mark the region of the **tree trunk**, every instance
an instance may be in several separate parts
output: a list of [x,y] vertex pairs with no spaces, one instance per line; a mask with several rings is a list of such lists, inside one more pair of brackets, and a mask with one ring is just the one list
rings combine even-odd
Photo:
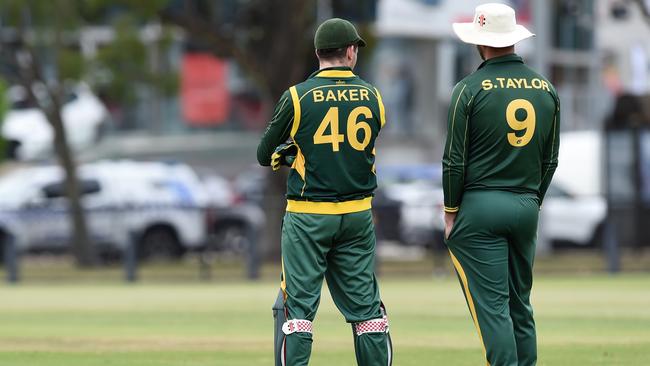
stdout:
[[[248,5],[240,5],[236,21],[224,28],[233,30],[225,33],[218,31],[223,28],[218,19],[210,19],[193,7],[189,1],[183,11],[163,11],[161,15],[163,20],[174,24],[184,29],[189,34],[190,39],[199,40],[218,57],[229,57],[235,60],[250,78],[255,82],[263,97],[263,103],[273,105],[290,86],[300,82],[306,77],[306,69],[315,57],[313,53],[313,31],[316,1],[312,0],[259,0],[246,2]],[[286,204],[286,169],[274,173],[269,169],[267,175],[264,203],[263,203],[266,219],[264,234],[259,241],[267,260],[279,261],[282,220]]]
[[[295,1],[289,5],[292,12],[283,21],[284,27],[275,28],[273,46],[268,52],[266,60],[262,65],[267,82],[265,88],[269,91],[271,100],[275,103],[288,88],[303,81],[312,70],[307,69],[313,63],[315,58],[312,48],[312,37],[310,28],[313,24],[311,9],[316,5],[313,1]],[[279,261],[281,257],[281,235],[283,218],[285,213],[286,203],[287,169],[281,169],[282,175],[269,169],[267,175],[267,183],[264,208],[266,216],[265,238],[267,251],[266,260],[271,261]]]
[[280,260],[281,256],[281,248],[280,244],[281,240],[282,225],[286,204],[285,196],[286,190],[286,182],[287,174],[285,168],[275,172],[268,168],[267,175],[267,184],[265,188],[264,203],[264,210],[266,217],[266,223],[262,243],[266,251],[264,251],[266,260],[276,262]]
[[76,262],[79,267],[91,267],[95,262],[86,224],[85,215],[81,200],[81,194],[75,161],[68,143],[65,129],[61,115],[61,104],[58,96],[55,95],[52,107],[47,114],[48,119],[54,130],[54,146],[59,163],[63,169],[65,174],[64,186],[68,204],[68,211],[72,234],[72,247]]

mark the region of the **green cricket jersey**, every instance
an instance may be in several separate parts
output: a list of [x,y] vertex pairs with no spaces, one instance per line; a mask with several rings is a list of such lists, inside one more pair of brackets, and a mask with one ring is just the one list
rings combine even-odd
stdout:
[[357,76],[348,67],[336,67],[318,70],[303,82],[286,91],[276,106],[274,115],[258,147],[257,156],[259,163],[264,166],[269,166],[274,148],[289,139],[293,140],[299,149],[288,178],[287,186],[288,212],[327,214],[342,214],[369,209],[372,195],[376,185],[376,177],[374,173],[375,149],[375,140],[385,122],[385,113],[381,97],[377,89]]
[[518,193],[535,193],[541,203],[556,168],[558,156],[560,123],[560,102],[554,87],[543,77],[525,65],[519,56],[512,54],[487,60],[473,73],[458,83],[454,88],[448,118],[448,132],[443,161],[443,182],[445,212],[457,212],[465,190],[503,190]]

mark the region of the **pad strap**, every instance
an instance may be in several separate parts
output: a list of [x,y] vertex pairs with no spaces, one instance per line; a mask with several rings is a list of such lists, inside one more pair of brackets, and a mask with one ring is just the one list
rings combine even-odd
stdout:
[[294,320],[289,320],[284,323],[282,327],[282,330],[285,335],[288,335],[297,332],[301,332],[312,333],[312,322],[308,320],[300,319],[292,319]]
[[381,318],[373,319],[358,323],[354,324],[356,335],[359,336],[366,333],[387,333],[388,329],[388,321],[386,317]]

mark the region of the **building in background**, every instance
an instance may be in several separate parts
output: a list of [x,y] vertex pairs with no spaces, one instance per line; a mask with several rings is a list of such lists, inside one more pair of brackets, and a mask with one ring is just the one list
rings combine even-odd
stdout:
[[[452,31],[451,22],[471,20],[476,6],[494,0],[366,0],[362,1],[318,0],[313,8],[317,19],[337,16],[353,19],[372,42],[364,52],[358,71],[361,76],[376,84],[382,93],[389,121],[380,141],[382,153],[378,158],[381,165],[405,161],[435,163],[441,160],[451,90],[458,80],[475,70],[481,61],[473,47],[458,42]],[[511,0],[505,1],[516,9],[519,22],[531,28],[537,36],[518,45],[517,50],[531,66],[548,76],[557,88],[562,101],[563,130],[600,130],[606,117],[610,114],[616,97],[622,93],[647,94],[650,87],[650,22],[640,6],[650,1],[612,0]],[[140,39],[145,44],[152,68],[163,74],[177,74],[180,86],[177,95],[162,96],[144,87],[133,86],[138,101],[128,108],[107,102],[113,121],[113,132],[120,136],[141,135],[143,141],[154,136],[206,134],[227,135],[226,141],[236,141],[243,148],[254,141],[266,124],[269,111],[263,105],[258,88],[232,60],[220,60],[206,53],[199,43],[177,30],[172,33],[172,46],[163,52],[158,45],[160,38],[165,36],[161,24],[141,24]],[[115,15],[109,12],[79,32],[78,46],[87,58],[94,58],[106,44],[114,41],[116,34],[106,19]],[[218,6],[211,8],[219,19],[236,19],[237,0],[217,1]],[[120,156],[119,152],[130,151],[120,142],[111,142],[112,154],[101,151],[91,156]],[[179,148],[202,146],[202,144],[179,140]],[[101,73],[89,80],[89,84],[101,84]],[[213,137],[208,150],[220,149]],[[144,149],[163,145],[136,143]],[[103,98],[100,88],[95,90]]]
[[[450,23],[471,20],[476,6],[490,1],[414,0],[379,0],[375,28],[378,39],[373,66],[373,80],[382,91],[387,110],[389,124],[386,131],[388,148],[394,151],[387,160],[408,160],[434,162],[440,160],[446,127],[446,113],[452,88],[461,78],[475,70],[481,61],[473,48],[457,41]],[[628,83],[630,88],[642,89],[638,76],[647,77],[648,22],[644,25],[637,5],[624,1],[632,15],[621,25],[602,9],[610,7],[614,0],[553,0],[549,1],[514,0],[506,2],[516,9],[519,22],[531,28],[537,37],[517,45],[517,53],[523,56],[527,63],[548,77],[554,83],[562,100],[563,130],[581,130],[600,129],[612,105],[612,95],[602,70],[609,54],[616,61],[614,66],[628,77],[620,83]],[[623,34],[636,34],[624,43],[616,43],[623,29],[629,29]],[[409,140],[408,146],[402,143],[403,138]],[[631,27],[616,30],[612,27]]]
[[615,95],[626,93],[637,95],[650,94],[650,1],[645,1],[645,11],[641,6],[641,2],[636,2],[617,0],[601,0],[596,8],[598,19],[598,25],[596,29],[596,41],[604,59],[602,72],[605,85],[609,93]]
[[472,19],[475,6],[482,2],[475,0],[462,2],[446,0],[379,0],[375,28],[378,41],[372,67],[372,78],[382,93],[387,112],[387,124],[382,140],[382,148],[391,152],[378,157],[388,164],[401,161],[434,162],[441,159],[446,129],[446,113],[452,89],[456,82],[475,68],[481,62],[474,50],[457,42],[452,31],[451,22]]

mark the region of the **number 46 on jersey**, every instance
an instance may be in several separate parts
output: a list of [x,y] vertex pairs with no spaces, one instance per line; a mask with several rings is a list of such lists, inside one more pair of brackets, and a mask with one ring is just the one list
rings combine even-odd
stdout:
[[[365,120],[373,118],[370,108],[364,106],[360,106],[353,109],[347,117],[347,130],[345,135],[339,133],[339,124],[340,116],[338,107],[330,107],[320,124],[316,132],[313,137],[314,144],[332,144],[332,151],[336,152],[340,151],[340,144],[346,142],[346,137],[349,144],[352,148],[358,151],[364,151],[370,142],[371,136],[371,127]],[[358,131],[363,130],[363,139],[359,141]],[[325,134],[329,126],[330,134]]]

